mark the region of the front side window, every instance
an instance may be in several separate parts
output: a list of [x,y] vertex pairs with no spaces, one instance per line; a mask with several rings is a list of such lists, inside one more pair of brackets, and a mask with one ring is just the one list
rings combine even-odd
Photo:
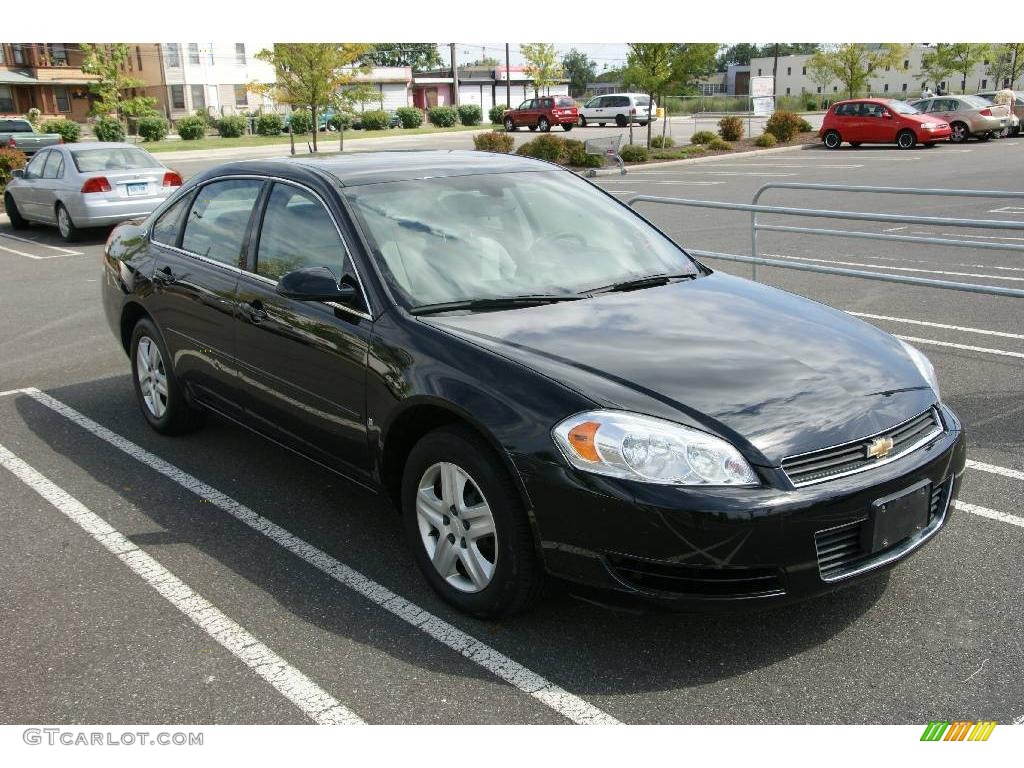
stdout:
[[151,239],[158,243],[174,246],[177,244],[183,216],[186,208],[190,202],[190,197],[186,196],[173,205],[161,215],[152,228]]
[[527,100],[522,102],[517,109],[523,110],[530,109],[533,102],[532,100]]
[[345,271],[345,248],[333,221],[321,202],[311,194],[297,187],[276,182],[268,200],[261,227],[257,251],[256,271],[259,275],[275,281],[289,272],[306,267],[327,267],[340,279]]
[[443,302],[537,294],[570,295],[625,280],[657,274],[697,274],[697,267],[682,250],[628,209],[568,172],[534,171],[405,181],[353,187],[345,191],[391,287],[411,307]]
[[262,186],[262,181],[249,179],[232,179],[207,184],[198,191],[186,220],[181,247],[185,250],[227,265],[239,266],[244,238],[255,202]]
[[50,151],[45,151],[37,154],[27,165],[25,169],[25,178],[41,178],[46,160],[51,153]]

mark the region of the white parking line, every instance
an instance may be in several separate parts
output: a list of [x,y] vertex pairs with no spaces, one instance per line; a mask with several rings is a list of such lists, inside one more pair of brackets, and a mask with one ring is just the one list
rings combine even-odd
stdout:
[[964,502],[958,500],[954,500],[953,505],[956,509],[1016,526],[1024,528],[1024,518],[990,509],[985,507]]
[[618,720],[582,699],[568,692],[496,650],[344,564],[230,497],[105,427],[51,396],[35,388],[25,388],[22,392],[113,446],[239,520],[337,581],[480,666],[575,723],[604,725],[619,724]]
[[945,347],[1009,357],[1024,359],[1024,353],[974,346],[942,341],[906,336],[898,334],[893,334],[898,338],[907,341]]
[[986,212],[993,213],[1003,213],[1020,214],[1024,214],[1024,206],[1005,206],[1000,208],[995,209],[991,209]]
[[1024,480],[1024,471],[1017,470],[968,459],[965,465],[969,468],[1000,475],[1010,478],[1020,480]]
[[318,724],[364,724],[359,717],[197,593],[105,521],[0,444],[0,464],[92,537],[199,627],[267,682]]
[[858,317],[881,320],[885,321],[918,325],[951,330],[1024,340],[1024,334],[1020,334],[982,329],[925,321],[851,311],[847,311],[848,314]]
[[920,273],[955,276],[981,278],[1009,281],[1024,281],[1024,277],[993,275],[985,273],[975,273],[934,269],[900,267],[851,261],[805,257],[777,254],[765,254],[773,257],[799,261],[804,261],[862,267],[869,267],[894,271]]
[[46,244],[27,238],[20,237],[5,233],[0,233],[0,237],[4,237],[10,239],[34,245],[61,253],[67,255],[82,255],[81,252],[66,248]]
[[635,185],[638,181],[647,185],[685,185],[698,186],[717,185],[724,184],[724,181],[675,180],[664,180],[652,181],[632,179],[602,179],[601,183],[610,183],[614,184],[623,183],[630,183]]

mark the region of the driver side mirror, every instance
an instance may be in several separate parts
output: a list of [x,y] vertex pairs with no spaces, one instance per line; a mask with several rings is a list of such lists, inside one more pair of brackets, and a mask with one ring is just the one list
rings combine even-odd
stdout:
[[11,172],[12,178],[25,178],[25,169],[16,169]]
[[281,277],[277,285],[276,292],[283,297],[303,301],[331,301],[348,304],[353,303],[357,292],[352,285],[345,283],[340,284],[334,274],[326,267],[306,267],[288,273]]

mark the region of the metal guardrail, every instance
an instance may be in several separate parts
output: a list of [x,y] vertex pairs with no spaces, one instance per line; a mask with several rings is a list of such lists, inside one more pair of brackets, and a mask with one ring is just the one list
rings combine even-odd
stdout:
[[757,203],[762,194],[770,189],[793,189],[838,192],[1002,199],[1024,199],[1024,192],[985,190],[928,189],[821,184],[794,182],[771,182],[759,188],[750,204],[639,195],[627,200],[631,208],[638,203],[654,203],[745,212],[751,212],[751,256],[692,250],[693,255],[752,264],[754,280],[759,265],[977,293],[1024,298],[1024,290],[968,283],[964,283],[808,264],[761,257],[759,253],[758,231],[770,231],[825,236],[905,242],[956,247],[967,247],[1016,252],[1024,251],[1024,245],[985,242],[976,240],[806,227],[758,223],[759,213],[804,217],[1005,231],[1010,230],[1024,231],[1024,222],[986,219],[971,219],[815,209],[765,205]]

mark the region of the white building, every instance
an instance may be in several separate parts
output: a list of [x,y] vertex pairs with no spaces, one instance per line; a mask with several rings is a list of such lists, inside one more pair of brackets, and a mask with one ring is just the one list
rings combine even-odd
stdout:
[[250,92],[246,87],[253,82],[269,84],[275,82],[275,72],[272,65],[257,59],[256,55],[260,50],[273,48],[272,42],[212,43],[157,43],[162,71],[161,93],[158,97],[168,117],[178,119],[201,109],[215,116],[243,113],[254,110],[272,111],[276,106],[269,97]]
[[[926,85],[934,90],[938,84],[947,92],[960,92],[962,75],[953,73],[940,83],[931,82],[922,70],[922,56],[935,48],[931,46],[916,44],[910,47],[897,65],[881,69],[870,76],[870,95],[897,98],[916,98]],[[842,84],[838,80],[820,87],[810,76],[807,66],[809,55],[791,55],[778,57],[776,95],[818,94],[845,97]],[[995,83],[987,72],[989,61],[976,66],[966,83],[967,94],[998,87],[1003,87],[1003,83]],[[750,77],[773,75],[774,57],[752,58],[750,66]]]

